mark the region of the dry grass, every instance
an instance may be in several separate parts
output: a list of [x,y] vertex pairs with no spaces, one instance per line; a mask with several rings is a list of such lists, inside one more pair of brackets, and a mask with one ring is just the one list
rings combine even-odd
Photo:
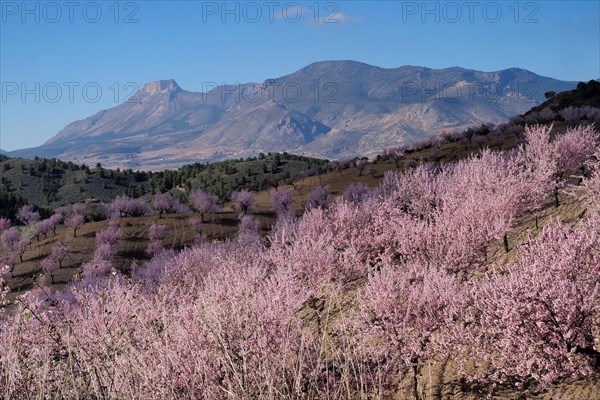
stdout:
[[[12,290],[9,298],[12,299],[24,291],[32,289],[35,285],[35,281],[40,281],[41,270],[38,263],[50,255],[52,245],[61,241],[69,243],[72,251],[63,261],[62,266],[55,276],[55,285],[50,285],[58,289],[62,287],[80,272],[81,265],[91,259],[96,246],[95,237],[97,231],[105,229],[108,225],[109,221],[87,223],[79,229],[74,237],[72,229],[62,226],[58,229],[55,235],[50,234],[47,238],[41,238],[38,242],[35,238],[23,256],[24,262],[14,265],[13,278],[8,283]],[[158,216],[132,217],[119,219],[123,230],[123,238],[119,240],[116,267],[125,272],[129,271],[132,263],[149,259],[145,251],[149,241],[149,228],[154,223],[159,223],[168,226],[169,232],[163,243],[167,248],[180,249],[193,244],[196,233],[189,225],[189,219],[199,217],[196,213],[167,215],[159,219]],[[204,232],[212,241],[234,237],[238,223],[237,214],[231,211],[205,216]],[[275,214],[260,212],[255,215],[265,229],[275,221]]]

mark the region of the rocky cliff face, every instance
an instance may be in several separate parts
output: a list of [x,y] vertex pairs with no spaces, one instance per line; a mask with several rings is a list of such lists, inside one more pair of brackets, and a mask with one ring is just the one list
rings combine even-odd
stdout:
[[260,83],[220,86],[206,93],[185,92],[173,79],[148,83],[125,103],[82,120],[71,123],[40,147],[12,152],[14,156],[44,156],[89,163],[98,161],[107,166],[152,169],[176,167],[185,163],[254,155],[260,152],[285,151],[332,158],[377,154],[385,147],[407,144],[449,131],[454,131],[482,123],[498,123],[525,111],[544,100],[544,93],[551,90],[557,92],[574,88],[577,84],[539,76],[529,71],[515,68],[494,72],[482,72],[455,67],[439,70],[412,66],[387,69],[351,61],[329,61],[312,64],[292,74]]
[[162,80],[149,83],[145,84],[143,90],[145,94],[152,95],[158,93],[169,93],[174,92],[180,90],[180,88],[173,78],[168,80]]

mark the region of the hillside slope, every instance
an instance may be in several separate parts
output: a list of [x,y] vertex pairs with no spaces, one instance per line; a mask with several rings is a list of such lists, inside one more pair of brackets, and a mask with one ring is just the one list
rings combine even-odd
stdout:
[[[382,179],[379,172],[399,166],[404,173],[389,175],[373,197],[315,207],[296,220],[283,216],[265,244],[258,235],[194,246],[177,254],[163,253],[148,263],[139,263],[152,223],[162,223],[159,217],[122,218],[112,221],[127,234],[114,244],[118,256],[113,269],[96,270],[99,261],[83,265],[83,272],[64,293],[54,293],[35,267],[48,255],[49,241],[70,239],[75,233],[64,229],[25,252],[23,262],[16,264],[8,283],[16,289],[33,290],[14,303],[7,318],[0,318],[0,335],[6,345],[0,358],[7,396],[44,389],[63,397],[142,398],[227,398],[230,394],[252,398],[330,398],[333,392],[341,394],[335,398],[426,398],[475,399],[485,397],[504,399],[596,398],[600,368],[597,362],[597,295],[599,224],[598,134],[586,126],[554,136],[547,127],[527,129],[526,144],[516,152],[485,151],[446,165],[420,163],[427,156],[435,162],[444,152],[433,147],[410,152],[400,160],[380,160],[365,171],[358,166],[294,182],[296,200],[313,185]],[[190,240],[189,213],[161,218],[171,231],[161,244],[178,248]],[[107,227],[107,222],[85,224],[72,239],[72,258],[88,258],[96,231]],[[227,209],[206,225],[218,239],[230,237],[236,230],[235,216]],[[272,192],[259,194],[257,215],[263,228],[269,228],[274,216],[263,209]],[[58,278],[66,279],[78,270],[76,266],[59,269]],[[571,185],[569,190],[556,192],[556,179]],[[466,141],[445,143],[445,147],[473,145]],[[40,373],[51,365],[55,379]],[[574,149],[567,158],[556,149]],[[582,177],[583,163],[593,169]],[[32,350],[37,362],[28,362]]]
[[267,155],[262,154],[257,158],[238,159],[208,164],[190,164],[173,171],[149,172],[126,170],[113,170],[98,166],[79,165],[54,159],[39,159],[29,160],[3,157],[0,161],[0,172],[1,176],[0,193],[19,197],[36,206],[50,208],[76,203],[108,203],[117,196],[125,194],[134,197],[143,197],[148,200],[156,193],[171,190],[180,195],[184,191],[199,188],[216,194],[222,200],[226,200],[232,191],[245,189],[256,191],[295,180],[308,175],[322,173],[326,160],[276,153]]

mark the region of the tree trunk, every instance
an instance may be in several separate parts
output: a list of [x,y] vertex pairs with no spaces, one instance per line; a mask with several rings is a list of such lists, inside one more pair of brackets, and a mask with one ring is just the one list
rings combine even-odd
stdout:
[[414,363],[412,367],[413,373],[413,382],[412,384],[413,388],[414,400],[420,400],[418,389],[418,376],[417,365],[415,364]]
[[593,362],[596,370],[600,370],[600,352],[591,347],[584,347],[576,346],[575,353],[578,354],[583,354],[593,359],[594,360]]
[[509,245],[507,235],[506,233],[503,238],[504,246],[506,254],[507,253],[509,252]]

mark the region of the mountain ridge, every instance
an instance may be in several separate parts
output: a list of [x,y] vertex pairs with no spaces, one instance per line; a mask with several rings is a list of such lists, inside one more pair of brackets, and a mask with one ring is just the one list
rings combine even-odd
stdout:
[[383,68],[356,61],[316,61],[290,74],[256,83],[219,85],[206,92],[192,92],[181,88],[174,79],[165,79],[147,83],[126,102],[69,124],[40,147],[10,152],[12,156],[29,157],[35,155],[75,161],[90,160],[105,165],[149,169],[173,168],[190,162],[211,161],[255,155],[261,152],[288,151],[315,157],[340,158],[375,155],[386,147],[408,144],[444,133],[483,123],[499,123],[544,101],[544,92],[574,89],[577,83],[540,76],[522,68],[512,68],[491,72],[486,72],[456,67],[440,69],[406,65],[393,68]]

